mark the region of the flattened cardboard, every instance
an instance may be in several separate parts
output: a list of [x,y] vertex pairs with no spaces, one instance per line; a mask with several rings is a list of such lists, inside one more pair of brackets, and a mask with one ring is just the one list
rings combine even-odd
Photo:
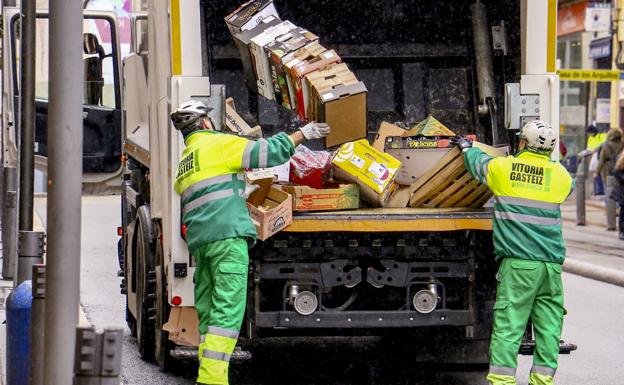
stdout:
[[397,188],[397,186],[394,182],[397,172],[401,165],[399,161],[387,154],[376,150],[370,145],[366,139],[362,139],[357,141],[344,144],[331,162],[335,167],[333,176],[337,179],[359,184],[361,190],[361,194],[364,200],[373,205],[384,206]]
[[307,186],[300,186],[290,185],[282,186],[282,189],[292,195],[293,199],[293,211],[332,211],[354,209],[359,208],[359,189],[357,185],[353,184],[342,184],[335,188],[329,188],[317,189]]
[[287,193],[281,190],[271,187],[265,200],[260,205],[253,205],[248,202],[248,207],[252,221],[256,227],[257,234],[257,238],[263,241],[280,231],[292,223],[292,197]]
[[262,138],[263,134],[260,126],[250,127],[242,117],[236,112],[235,107],[234,100],[231,98],[226,99],[225,118],[226,127],[231,131],[236,133],[239,135],[253,137],[258,138]]
[[374,148],[379,151],[384,152],[384,148],[385,142],[387,137],[394,136],[401,136],[407,131],[402,128],[387,122],[382,122],[379,129],[376,137],[373,143]]
[[271,101],[275,98],[268,56],[265,51],[265,47],[273,41],[276,37],[283,35],[296,28],[296,26],[288,21],[285,21],[277,25],[269,28],[252,38],[249,47],[257,81],[258,93]]
[[274,41],[267,45],[266,49],[269,60],[275,96],[275,100],[284,107],[290,109],[294,108],[292,103],[291,103],[286,71],[285,72],[283,59],[299,49],[312,42],[319,40],[317,36],[303,28],[296,28],[283,35],[277,37]]
[[454,136],[456,135],[453,131],[449,129],[443,124],[432,116],[428,116],[428,117],[419,123],[410,130],[406,132],[403,136],[428,136],[432,137],[437,136]]
[[231,34],[234,35],[243,31],[251,29],[257,25],[263,20],[272,16],[279,18],[276,7],[271,0],[252,0],[243,4],[227,16],[225,18],[225,22]]
[[257,92],[257,88],[256,77],[254,68],[249,49],[249,45],[252,38],[263,32],[267,29],[282,23],[282,20],[274,16],[270,16],[260,21],[258,25],[251,29],[243,31],[233,36],[234,43],[236,45],[240,55],[247,85],[251,89],[255,92]]
[[331,90],[321,94],[322,103],[317,115],[317,121],[328,123],[331,128],[331,133],[325,139],[325,147],[331,147],[360,139],[366,137],[367,131],[367,90],[363,82],[359,82],[351,85],[338,85]]
[[168,321],[163,326],[163,330],[169,332],[169,339],[178,345],[187,346],[192,346],[197,347],[200,342],[200,336],[198,328],[199,322],[197,313],[194,307],[172,307],[170,313]]

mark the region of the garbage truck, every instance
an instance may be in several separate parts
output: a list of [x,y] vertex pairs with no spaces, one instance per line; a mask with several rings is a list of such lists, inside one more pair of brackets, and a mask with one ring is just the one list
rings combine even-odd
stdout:
[[[487,364],[496,284],[492,234],[492,211],[487,208],[363,208],[355,211],[303,213],[295,212],[291,226],[250,248],[248,299],[240,343],[272,338],[384,336],[426,347],[414,354],[414,360],[476,364]],[[282,131],[291,132],[301,123],[294,114],[246,86],[243,64],[223,18],[240,5],[239,1],[169,0],[146,0],[132,18],[132,50],[123,60],[123,177],[119,250],[121,290],[127,297],[126,320],[137,340],[141,358],[156,359],[163,369],[174,359],[195,355],[199,337],[193,296],[195,262],[182,237],[180,199],[172,189],[176,168],[184,146],[181,135],[174,131],[169,117],[179,104],[194,97],[206,101],[217,111],[225,98],[232,97],[239,112],[251,126],[260,125],[265,134]],[[368,136],[373,140],[382,121],[411,124],[433,115],[458,134],[474,134],[482,143],[514,145],[514,132],[526,121],[539,118],[558,128],[559,110],[559,81],[555,71],[556,0],[480,0],[440,2],[431,0],[406,1],[368,0],[357,3],[319,0],[297,1],[273,0],[280,17],[319,35],[321,44],[336,51],[368,89]],[[530,332],[521,350],[531,353]]]

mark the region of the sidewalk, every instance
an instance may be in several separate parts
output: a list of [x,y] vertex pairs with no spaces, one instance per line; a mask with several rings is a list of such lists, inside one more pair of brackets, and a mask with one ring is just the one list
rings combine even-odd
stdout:
[[618,231],[606,231],[606,219],[605,206],[603,197],[592,197],[586,201],[586,226],[576,226],[576,203],[573,197],[562,206],[563,226],[563,234],[566,242],[568,258],[624,272],[624,240],[618,239]]

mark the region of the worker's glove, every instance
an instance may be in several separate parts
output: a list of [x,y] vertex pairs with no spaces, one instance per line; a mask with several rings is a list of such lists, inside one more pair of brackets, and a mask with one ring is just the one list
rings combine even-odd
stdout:
[[329,135],[331,130],[328,124],[326,123],[311,122],[300,128],[300,130],[306,140],[319,139],[324,138]]
[[247,199],[248,199],[253,192],[260,188],[260,186],[256,184],[246,184],[245,187],[244,194],[244,198]]
[[455,146],[462,152],[464,152],[471,148],[472,148],[472,141],[462,136],[455,136],[450,139],[450,143]]

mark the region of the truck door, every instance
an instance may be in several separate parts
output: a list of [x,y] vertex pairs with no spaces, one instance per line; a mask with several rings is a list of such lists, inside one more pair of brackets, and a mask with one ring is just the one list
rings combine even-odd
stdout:
[[[122,104],[120,66],[120,53],[117,22],[114,13],[95,11],[84,11],[83,37],[84,43],[83,57],[84,63],[84,73],[75,75],[80,77],[84,80],[83,125],[83,173],[113,173],[119,170],[121,165],[121,110]],[[36,87],[35,154],[40,159],[47,159],[48,82],[50,78],[48,71],[48,60],[49,54],[48,33],[49,21],[47,12],[38,12],[36,30]],[[18,98],[19,94],[19,56],[20,50],[19,27],[19,13],[15,13],[10,19],[7,27],[10,37],[7,52],[10,56],[11,85],[13,102],[11,106],[15,116],[15,121],[19,122]]]

